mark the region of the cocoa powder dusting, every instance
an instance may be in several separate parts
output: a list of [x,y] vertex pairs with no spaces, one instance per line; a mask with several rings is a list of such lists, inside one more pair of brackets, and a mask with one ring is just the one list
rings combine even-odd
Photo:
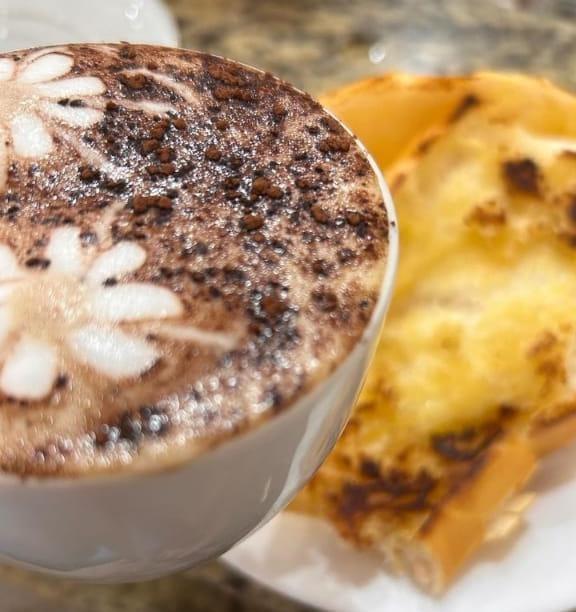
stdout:
[[321,205],[316,203],[312,205],[310,210],[311,214],[315,221],[319,223],[324,224],[328,222],[329,216],[325,209]]
[[[371,317],[384,270],[388,246],[388,222],[377,179],[354,138],[313,99],[271,75],[198,52],[149,46],[84,44],[59,47],[42,55],[65,54],[71,70],[49,84],[56,92],[49,106],[57,109],[58,123],[37,112],[50,137],[50,154],[20,156],[13,146],[9,120],[0,113],[7,135],[5,185],[0,185],[0,245],[12,252],[22,280],[26,317],[38,317],[32,327],[59,357],[50,388],[41,399],[18,399],[0,391],[0,471],[37,476],[81,475],[95,472],[152,471],[176,464],[288,408],[337,367],[355,346]],[[97,360],[78,358],[68,342],[94,329],[116,334],[116,352]],[[404,484],[370,466],[364,466],[366,478],[407,489],[406,503],[420,501],[429,482],[423,476]],[[525,160],[502,172],[522,191],[538,188],[538,171]],[[464,441],[438,441],[440,453],[463,452]],[[122,348],[135,357],[125,358],[125,371],[111,375]],[[19,63],[30,59],[28,51],[4,54],[1,58]],[[0,346],[1,367],[16,344],[11,341]],[[58,83],[83,78],[57,94]],[[29,329],[16,321],[14,339]],[[97,316],[92,309],[95,303],[108,310]],[[351,491],[346,504],[365,494]],[[85,126],[67,120],[82,116]]]

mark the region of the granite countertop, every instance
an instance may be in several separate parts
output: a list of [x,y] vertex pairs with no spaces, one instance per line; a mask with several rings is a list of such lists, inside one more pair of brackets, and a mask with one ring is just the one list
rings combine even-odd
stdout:
[[[534,0],[427,0],[286,0],[279,2],[264,0],[168,0],[180,27],[183,46],[212,51],[272,71],[314,94],[366,75],[396,69],[420,72],[452,73],[468,71],[484,67],[530,71],[548,76],[568,87],[576,88],[576,4],[571,0],[550,0],[545,3]],[[303,612],[310,609],[268,592],[234,573],[217,561],[183,574],[144,584],[112,586],[91,586],[57,581],[9,568],[0,569],[1,596],[0,609],[4,612],[207,612]],[[540,14],[553,6],[557,12],[553,16]]]

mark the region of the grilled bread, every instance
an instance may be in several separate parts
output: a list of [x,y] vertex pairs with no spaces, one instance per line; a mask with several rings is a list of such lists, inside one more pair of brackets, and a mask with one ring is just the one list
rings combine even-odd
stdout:
[[351,420],[332,455],[293,505],[295,510],[327,517],[345,537],[360,545],[381,551],[386,564],[393,570],[407,572],[428,592],[440,593],[487,538],[508,533],[520,517],[529,497],[520,496],[541,455],[573,439],[576,429],[576,99],[544,81],[520,76],[483,73],[467,78],[427,78],[393,75],[356,84],[323,100],[368,146],[386,173],[397,206],[401,236],[401,257],[395,297],[367,380]]

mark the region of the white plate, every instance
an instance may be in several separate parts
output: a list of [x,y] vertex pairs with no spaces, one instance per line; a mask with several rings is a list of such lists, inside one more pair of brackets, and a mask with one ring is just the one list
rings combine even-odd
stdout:
[[4,51],[44,45],[77,42],[112,42],[117,41],[140,42],[172,46],[177,46],[179,41],[178,32],[171,14],[160,0],[0,0],[0,51]]
[[558,612],[576,606],[576,446],[564,450],[549,458],[533,482],[531,489],[539,493],[536,501],[527,514],[525,527],[512,541],[488,547],[471,563],[467,570],[443,598],[433,599],[419,592],[406,580],[382,573],[376,555],[354,551],[323,522],[283,513],[223,557],[232,566],[259,582],[290,597],[327,610],[347,612],[495,612]]

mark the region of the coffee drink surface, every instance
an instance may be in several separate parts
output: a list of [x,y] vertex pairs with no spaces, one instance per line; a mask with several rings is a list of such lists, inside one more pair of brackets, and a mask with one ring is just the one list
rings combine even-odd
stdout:
[[311,98],[270,75],[222,59],[195,52],[129,45],[72,45],[0,55],[0,469],[5,472],[41,476],[153,470],[182,461],[286,408],[334,370],[359,340],[376,303],[387,256],[388,223],[377,178],[354,139]]

